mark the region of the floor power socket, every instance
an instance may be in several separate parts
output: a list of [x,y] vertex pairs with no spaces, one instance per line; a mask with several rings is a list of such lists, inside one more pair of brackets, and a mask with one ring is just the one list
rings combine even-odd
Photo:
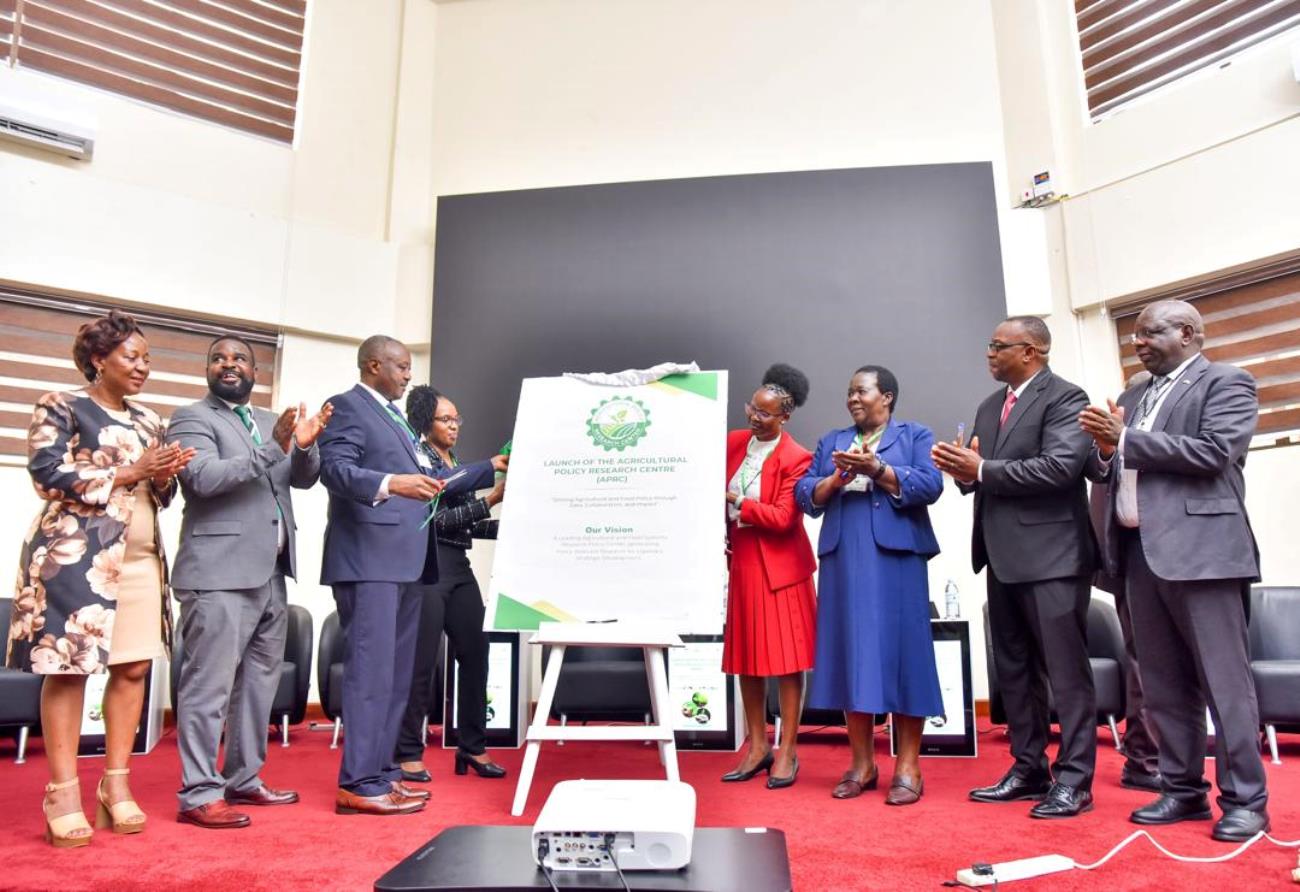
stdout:
[[967,868],[956,871],[956,880],[964,886],[973,887],[989,886],[999,883],[1031,878],[1053,873],[1074,869],[1075,863],[1072,859],[1058,854],[1052,854],[1000,863],[992,864],[990,870],[986,869],[978,871],[974,868]]

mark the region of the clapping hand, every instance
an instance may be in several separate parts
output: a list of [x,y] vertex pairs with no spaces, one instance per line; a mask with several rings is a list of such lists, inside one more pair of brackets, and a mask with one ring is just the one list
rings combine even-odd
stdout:
[[297,419],[293,430],[294,440],[299,449],[308,449],[313,445],[330,420],[333,410],[332,403],[326,402],[316,414],[308,415],[305,403],[300,403],[297,413]]
[[148,448],[134,466],[140,473],[140,478],[149,477],[153,482],[155,488],[162,489],[170,485],[171,481],[196,455],[195,448],[182,448],[178,442]]
[[1125,412],[1124,408],[1117,405],[1114,400],[1107,399],[1107,409],[1089,405],[1079,414],[1080,427],[1094,439],[1103,458],[1109,458],[1118,446],[1124,426]]
[[968,484],[974,483],[978,477],[979,466],[982,459],[980,454],[978,436],[972,437],[969,447],[962,446],[960,436],[951,442],[937,441],[931,449],[931,457],[937,468],[946,473],[959,483]]

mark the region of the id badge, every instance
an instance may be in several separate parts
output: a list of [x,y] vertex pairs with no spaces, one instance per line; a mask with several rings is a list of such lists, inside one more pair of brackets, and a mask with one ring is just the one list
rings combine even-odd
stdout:
[[431,461],[425,453],[421,451],[417,451],[416,456],[418,464],[425,469],[432,470],[433,466]]
[[870,489],[871,482],[869,478],[860,474],[843,487],[843,491],[865,493]]

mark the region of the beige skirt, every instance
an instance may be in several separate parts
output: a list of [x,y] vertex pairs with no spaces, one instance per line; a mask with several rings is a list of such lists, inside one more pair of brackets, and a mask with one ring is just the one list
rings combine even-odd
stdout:
[[155,505],[148,491],[148,482],[137,485],[130,525],[126,534],[126,546],[119,578],[117,602],[108,665],[156,659],[164,656],[162,633],[162,566],[155,536]]

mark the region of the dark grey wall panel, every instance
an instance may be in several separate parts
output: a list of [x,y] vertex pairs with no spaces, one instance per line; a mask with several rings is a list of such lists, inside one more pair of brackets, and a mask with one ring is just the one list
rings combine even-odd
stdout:
[[468,423],[459,449],[467,459],[493,450],[510,435],[520,379],[569,371],[616,370],[674,360],[731,370],[730,417],[734,427],[744,423],[741,408],[769,363],[785,360],[804,369],[813,383],[812,397],[790,424],[793,434],[810,448],[826,428],[849,424],[843,397],[852,370],[866,363],[884,364],[900,379],[899,417],[922,421],[947,437],[995,385],[987,371],[982,348],[1005,309],[992,173],[987,162],[786,173],[585,186],[440,197],[438,205],[432,368],[433,383],[454,399]]

